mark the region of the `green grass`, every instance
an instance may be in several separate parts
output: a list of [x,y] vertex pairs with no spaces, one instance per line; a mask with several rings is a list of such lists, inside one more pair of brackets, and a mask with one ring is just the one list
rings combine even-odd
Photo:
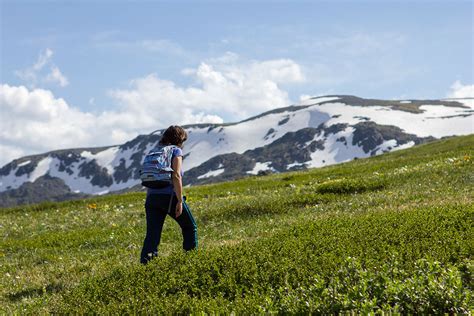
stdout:
[[139,266],[139,254],[145,231],[144,193],[136,193],[0,210],[0,307],[2,313],[192,313],[201,312],[232,313],[264,313],[305,312],[328,313],[355,311],[364,313],[386,311],[406,313],[466,313],[473,309],[473,233],[474,135],[453,138],[383,155],[319,169],[243,179],[238,181],[190,188],[185,190],[198,225],[200,250],[184,254],[179,227],[169,218],[165,224],[158,257],[147,266]]

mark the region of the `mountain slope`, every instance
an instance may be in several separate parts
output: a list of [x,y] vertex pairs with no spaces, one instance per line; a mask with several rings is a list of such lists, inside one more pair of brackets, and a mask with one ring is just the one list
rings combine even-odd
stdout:
[[1,231],[4,238],[0,239],[0,314],[196,314],[204,312],[210,314],[297,314],[382,313],[420,314],[468,313],[472,307],[472,241],[474,222],[473,179],[474,135],[451,138],[377,156],[326,167],[193,187],[184,189],[198,226],[199,252],[183,253],[180,228],[171,220],[166,221],[157,258],[144,268],[139,263],[139,254],[145,233],[144,192],[95,197],[91,199],[5,209],[0,212]]
[[[189,136],[184,149],[185,185],[191,185],[228,180],[259,173],[281,172],[328,165],[379,154],[389,151],[408,147],[441,137],[473,133],[472,118],[474,105],[472,100],[411,100],[395,101],[364,99],[352,96],[325,96],[311,99],[300,105],[273,110],[237,123],[227,124],[202,124],[185,126]],[[0,206],[4,206],[46,200],[63,200],[90,194],[96,195],[140,189],[138,173],[144,155],[159,142],[161,130],[149,135],[142,135],[120,146],[64,150],[26,157],[15,160],[0,169]],[[55,179],[55,190],[46,191],[41,184],[48,179]]]

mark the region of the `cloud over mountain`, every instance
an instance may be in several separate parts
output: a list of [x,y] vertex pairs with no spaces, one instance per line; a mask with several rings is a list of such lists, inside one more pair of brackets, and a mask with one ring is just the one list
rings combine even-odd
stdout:
[[457,98],[474,98],[474,84],[468,85],[464,85],[458,80],[452,84],[450,94],[449,92],[448,97]]
[[[183,74],[192,78],[194,83],[184,87],[172,81],[163,79],[156,74],[151,74],[131,80],[129,89],[113,89],[107,93],[115,101],[116,109],[97,113],[87,112],[69,104],[66,100],[56,97],[50,90],[34,88],[42,79],[66,85],[68,80],[63,78],[60,71],[51,61],[53,52],[48,49],[41,53],[36,63],[21,74],[24,79],[33,83],[33,87],[14,86],[5,84],[0,85],[0,98],[2,129],[0,133],[1,151],[0,165],[20,156],[62,148],[82,146],[99,146],[120,143],[142,134],[174,124],[213,123],[239,120],[258,113],[290,104],[288,94],[280,85],[302,82],[304,77],[301,67],[294,61],[287,59],[242,62],[237,55],[229,53],[219,58],[204,61],[195,69],[185,69]],[[40,79],[39,74],[49,63],[51,67],[51,73]]]
[[263,61],[240,62],[238,56],[230,52],[220,58],[204,61],[195,69],[185,69],[182,73],[194,79],[194,84],[189,86],[180,86],[173,82],[159,78],[157,74],[153,74],[130,81],[130,89],[119,89],[109,91],[110,95],[131,111],[139,113],[146,103],[148,110],[154,109],[157,113],[154,123],[167,125],[173,122],[189,123],[208,122],[218,123],[228,119],[239,120],[251,115],[290,104],[288,93],[280,85],[302,82],[304,77],[301,67],[294,61],[287,59],[282,59]]

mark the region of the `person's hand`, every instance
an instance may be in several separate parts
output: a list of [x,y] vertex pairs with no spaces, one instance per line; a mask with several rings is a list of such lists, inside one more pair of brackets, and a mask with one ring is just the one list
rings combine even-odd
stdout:
[[177,219],[182,213],[182,202],[179,202],[179,200],[176,206],[175,213]]

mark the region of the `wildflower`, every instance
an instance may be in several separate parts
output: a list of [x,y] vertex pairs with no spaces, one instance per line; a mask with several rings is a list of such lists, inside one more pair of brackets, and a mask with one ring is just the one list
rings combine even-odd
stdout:
[[87,207],[90,209],[96,209],[97,208],[97,204],[95,203],[91,203],[90,205],[89,203]]

